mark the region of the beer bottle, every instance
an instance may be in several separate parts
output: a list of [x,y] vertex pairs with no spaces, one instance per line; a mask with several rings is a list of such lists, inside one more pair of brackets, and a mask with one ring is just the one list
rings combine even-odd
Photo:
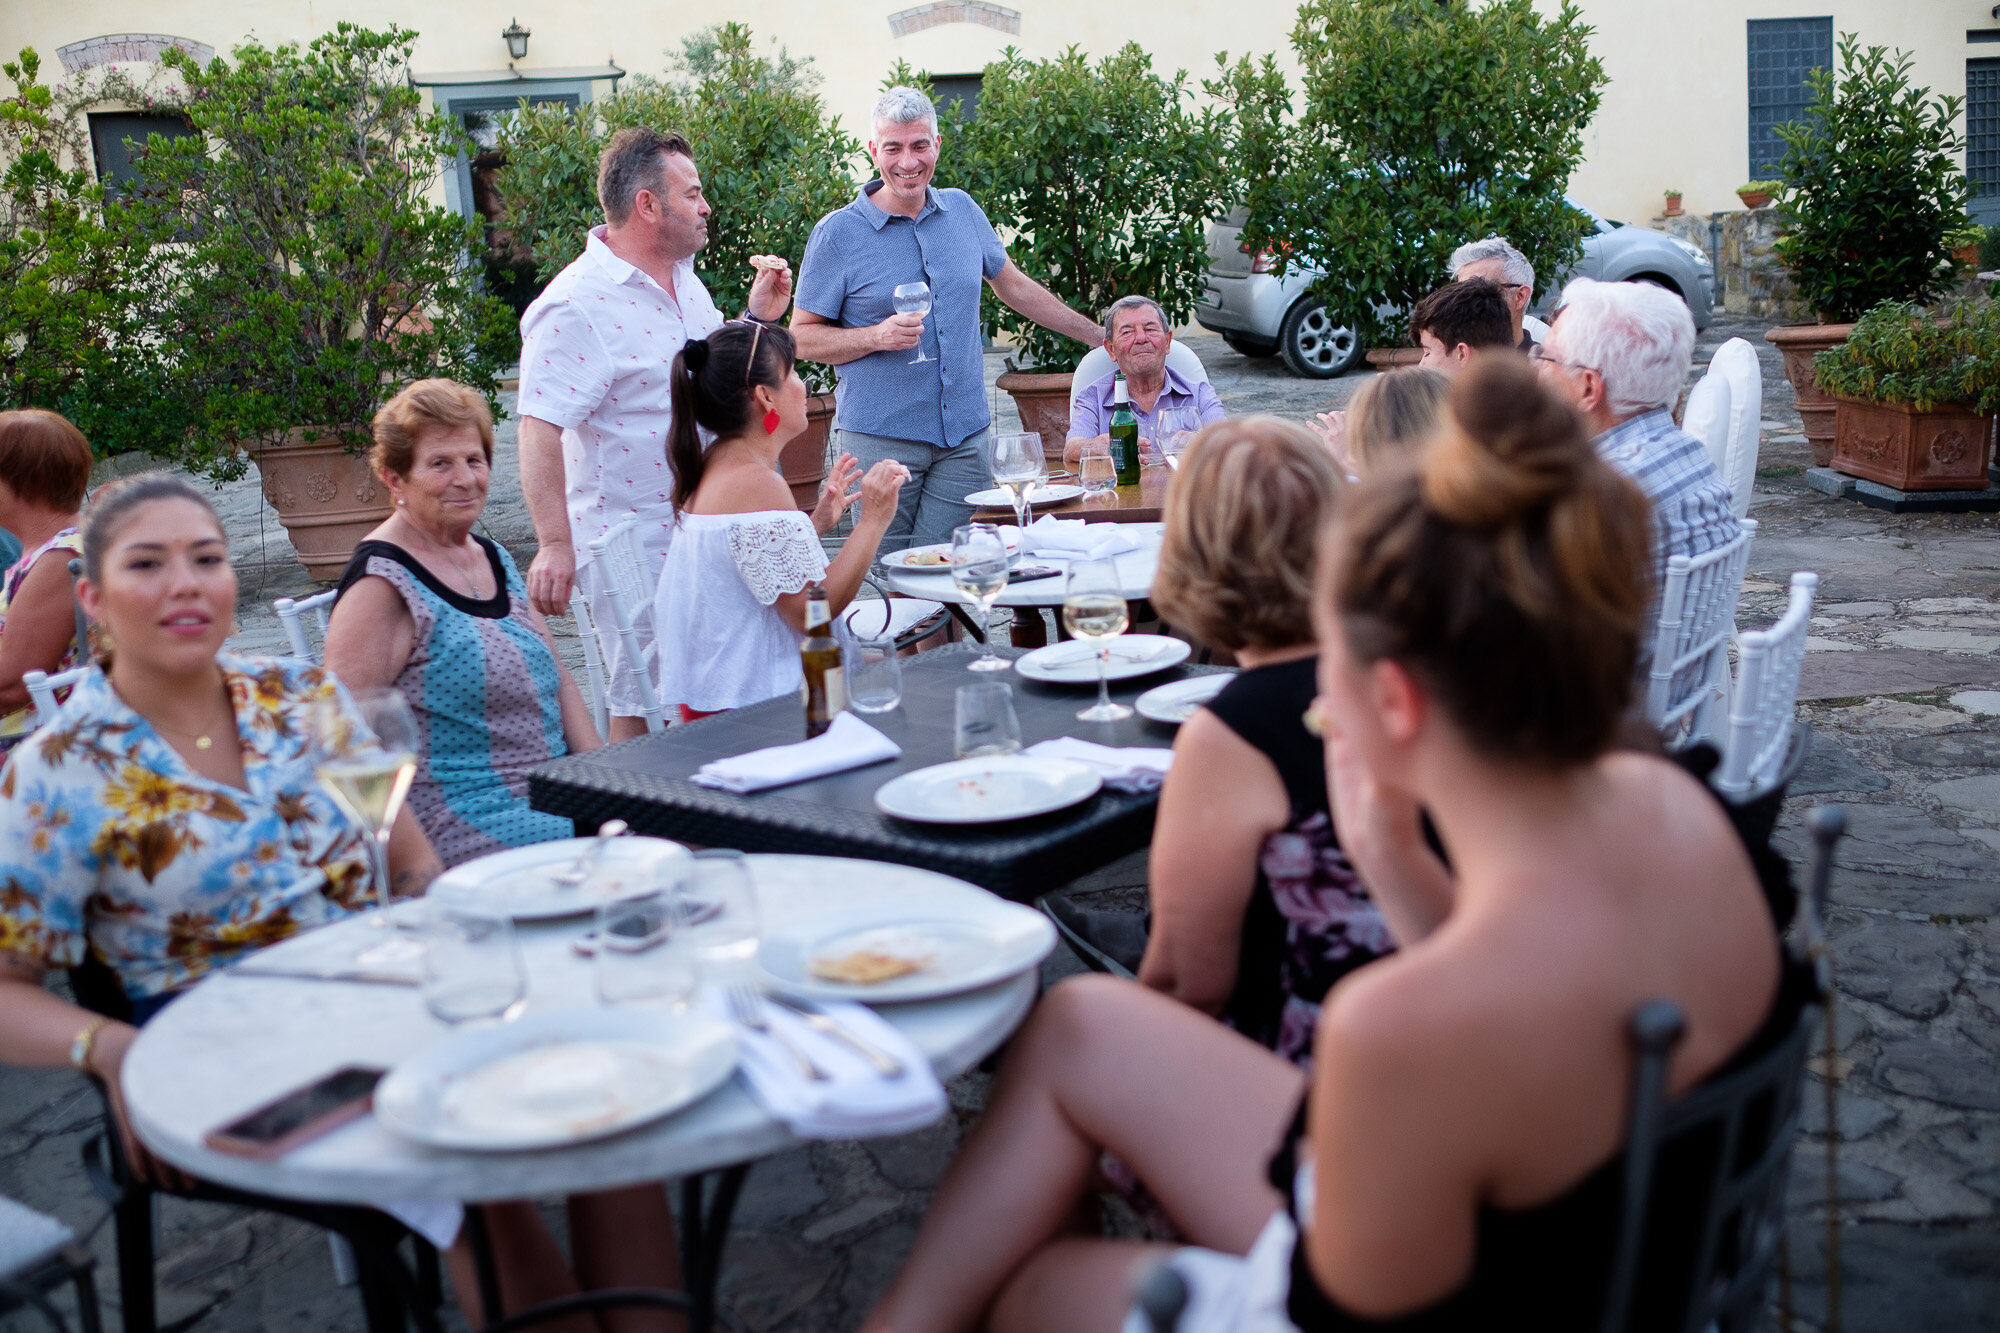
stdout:
[[834,716],[846,706],[841,649],[832,632],[830,607],[824,586],[815,582],[808,587],[805,615],[805,636],[800,643],[807,740],[828,730]]
[[1140,451],[1137,419],[1130,403],[1128,388],[1124,375],[1120,371],[1114,381],[1112,412],[1108,428],[1109,452],[1115,469],[1117,486],[1137,485],[1141,479]]

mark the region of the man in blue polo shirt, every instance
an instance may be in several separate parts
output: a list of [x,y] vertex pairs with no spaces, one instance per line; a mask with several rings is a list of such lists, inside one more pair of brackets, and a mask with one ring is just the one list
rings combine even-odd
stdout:
[[[839,446],[866,467],[881,458],[895,459],[911,471],[883,549],[948,540],[952,529],[970,518],[964,496],[991,485],[983,447],[991,419],[984,384],[979,307],[982,282],[1013,309],[1047,328],[1094,346],[1101,338],[1100,326],[1063,303],[1013,264],[982,210],[963,190],[930,188],[941,145],[933,103],[917,89],[897,86],[876,102],[868,150],[878,173],[850,204],[817,223],[802,260],[791,326],[799,357],[837,366]],[[894,312],[893,288],[912,282],[928,282],[933,298],[929,317]]]

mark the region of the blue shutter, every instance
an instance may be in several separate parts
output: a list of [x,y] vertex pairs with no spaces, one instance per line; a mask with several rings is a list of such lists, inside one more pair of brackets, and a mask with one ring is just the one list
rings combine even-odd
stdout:
[[1831,16],[1748,21],[1748,180],[1776,179],[1786,146],[1775,132],[1778,125],[1802,118],[1811,98],[1804,79],[1812,69],[1833,66],[1833,21]]

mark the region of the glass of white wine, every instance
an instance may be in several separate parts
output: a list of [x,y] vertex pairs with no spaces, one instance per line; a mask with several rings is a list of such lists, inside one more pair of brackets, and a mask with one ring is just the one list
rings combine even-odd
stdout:
[[1009,557],[999,530],[990,524],[974,523],[954,529],[951,557],[951,571],[955,586],[972,601],[979,614],[979,624],[984,631],[981,655],[968,665],[972,671],[1010,670],[1010,663],[994,654],[991,642],[990,616],[993,605],[1008,583]]
[[1098,651],[1100,689],[1097,703],[1077,713],[1080,721],[1113,722],[1132,716],[1132,708],[1111,701],[1108,692],[1108,669],[1111,640],[1125,632],[1129,622],[1129,611],[1114,559],[1102,558],[1074,561],[1066,578],[1062,623],[1072,636],[1096,643]]
[[391,830],[412,781],[417,766],[418,732],[413,713],[398,689],[369,689],[350,692],[351,708],[334,699],[322,700],[314,714],[316,777],[336,802],[370,833],[378,903],[383,910],[371,918],[372,926],[386,926],[391,902],[387,847]]
[[1199,416],[1190,408],[1161,408],[1155,418],[1155,442],[1162,461],[1172,470],[1177,470],[1181,455],[1200,427]]
[[[897,285],[893,290],[892,298],[897,313],[927,315],[932,307],[932,294],[927,282],[915,282]],[[920,332],[916,356],[911,359],[910,364],[932,361],[923,351]]]
[[993,479],[998,486],[1007,492],[1014,506],[1019,526],[1025,531],[1033,492],[1047,480],[1046,456],[1039,435],[1032,433],[1003,433],[994,435],[990,462]]

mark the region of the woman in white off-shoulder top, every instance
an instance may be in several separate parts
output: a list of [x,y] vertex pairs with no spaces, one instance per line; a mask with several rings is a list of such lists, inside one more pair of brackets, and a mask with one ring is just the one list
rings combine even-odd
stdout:
[[[885,460],[870,467],[855,494],[847,494],[860,469],[849,455],[838,459],[812,515],[798,511],[778,467],[781,450],[806,427],[806,388],[795,371],[793,340],[784,329],[734,320],[704,339],[687,342],[670,367],[673,427],[667,454],[675,476],[676,534],[665,561],[655,605],[662,693],[680,702],[684,721],[799,690],[803,677],[798,651],[809,584],[822,582],[835,615],[854,598],[896,507],[898,491],[909,474],[901,464]],[[858,498],[861,512],[841,552],[829,563],[819,539]],[[704,450],[697,426],[717,437]]]

